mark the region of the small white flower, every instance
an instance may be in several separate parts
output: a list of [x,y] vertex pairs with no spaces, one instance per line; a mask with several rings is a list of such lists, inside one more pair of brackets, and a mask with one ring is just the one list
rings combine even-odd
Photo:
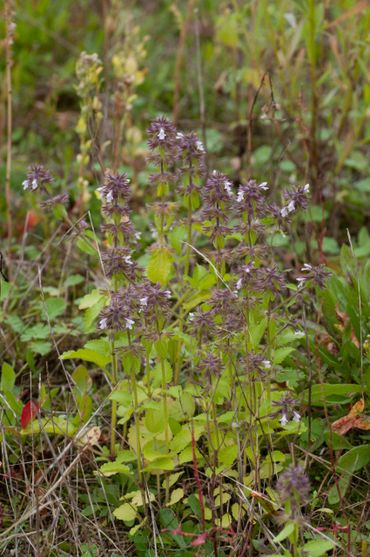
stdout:
[[309,271],[313,270],[312,269],[312,265],[305,263],[301,269],[302,272]]
[[234,194],[233,193],[231,189],[232,182],[231,182],[228,180],[227,179],[224,183],[224,187],[226,191],[230,197]]
[[295,204],[293,200],[289,202],[289,204],[281,209],[281,215],[284,219],[290,213],[294,211],[295,209]]
[[163,128],[160,128],[160,129],[157,135],[158,139],[162,141],[163,140],[166,138],[166,134]]
[[139,302],[142,307],[147,307],[148,297],[142,297],[144,298],[140,298]]
[[305,333],[301,331],[295,331],[294,334],[295,337],[298,338],[303,338],[305,335]]
[[136,232],[135,234],[135,238],[138,240],[141,239],[141,232]]
[[263,360],[262,362],[263,366],[267,369],[270,369],[271,368],[271,364],[270,360]]
[[236,289],[239,290],[241,289],[242,285],[242,278],[239,278],[236,284]]
[[205,152],[205,150],[202,142],[198,140],[196,143],[196,148],[197,146],[198,151],[203,152]]
[[297,411],[293,411],[293,416],[292,421],[296,422],[300,422],[301,418],[301,416]]
[[171,295],[172,295],[170,291],[171,290],[168,290],[164,291],[165,296],[169,299],[170,297],[171,299]]
[[133,265],[133,262],[131,258],[131,255],[127,255],[129,256],[124,256],[124,258],[123,258],[125,262],[129,265]]
[[38,187],[38,183],[36,179],[34,178],[32,181],[32,190],[36,190]]
[[239,189],[237,196],[237,199],[236,199],[238,203],[239,203],[244,200],[244,196],[245,194],[243,190]]
[[191,312],[188,314],[188,318],[190,322],[192,322],[194,318],[194,314],[195,313]]
[[99,323],[99,328],[102,329],[106,329],[107,327],[107,318],[102,318]]
[[297,277],[297,279],[296,279],[298,283],[298,288],[301,288],[304,284],[306,280],[306,277]]
[[110,190],[106,196],[106,200],[109,204],[110,203],[113,201],[113,194]]
[[130,330],[132,329],[134,324],[135,324],[135,321],[131,319],[127,318],[125,318],[126,324],[126,329],[130,329]]
[[178,139],[182,139],[184,136],[185,135],[181,132],[179,132],[176,134],[176,138]]
[[266,191],[269,190],[269,186],[268,186],[267,182],[262,182],[264,183],[259,184],[259,188]]
[[308,194],[310,191],[310,185],[308,184],[306,184],[303,189],[304,193]]
[[295,209],[295,204],[293,200],[291,200],[288,205],[287,208],[288,212],[293,212]]
[[217,175],[217,171],[215,170],[213,170],[212,173],[212,175],[216,176]]
[[289,421],[286,414],[284,413],[283,413],[281,418],[280,421],[281,425],[283,426],[287,425]]
[[239,423],[235,421],[231,423],[231,427],[234,429],[240,428],[239,427]]
[[28,180],[25,180],[22,182],[23,190],[27,190],[29,188],[29,184]]

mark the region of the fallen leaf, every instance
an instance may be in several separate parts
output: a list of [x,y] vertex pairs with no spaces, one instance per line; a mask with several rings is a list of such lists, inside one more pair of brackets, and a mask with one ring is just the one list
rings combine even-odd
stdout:
[[99,440],[101,436],[101,431],[99,427],[95,426],[93,426],[86,432],[77,440],[79,445],[86,446],[90,446],[97,445]]
[[363,417],[359,416],[363,411],[365,407],[364,399],[359,399],[352,407],[347,415],[335,421],[331,426],[332,430],[339,435],[343,435],[349,431],[354,428],[365,430],[370,430],[370,421]]
[[32,422],[39,412],[40,411],[40,407],[38,403],[32,400],[29,400],[25,405],[22,410],[21,417],[21,425],[22,429],[26,428],[30,422]]

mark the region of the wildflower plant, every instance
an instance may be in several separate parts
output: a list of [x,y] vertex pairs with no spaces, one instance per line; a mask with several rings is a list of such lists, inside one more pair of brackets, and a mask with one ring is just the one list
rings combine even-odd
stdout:
[[[220,474],[230,475],[255,490],[262,491],[264,478],[272,476],[284,468],[284,459],[276,460],[272,442],[282,443],[286,435],[298,435],[307,430],[299,396],[288,384],[282,389],[278,386],[277,377],[301,343],[303,335],[296,333],[302,292],[313,284],[322,285],[327,273],[324,268],[305,263],[302,272],[306,279],[295,284],[292,269],[283,269],[267,245],[267,236],[273,232],[285,233],[294,212],[308,203],[309,188],[305,186],[284,194],[281,206],[269,200],[269,185],[252,180],[239,184],[217,170],[207,171],[206,151],[195,133],[178,131],[174,124],[162,116],[153,121],[148,130],[149,162],[156,169],[150,176],[150,188],[154,189],[156,199],[150,209],[154,222],[154,242],[146,246],[137,237],[130,214],[131,186],[127,175],[107,170],[98,192],[102,203],[103,229],[106,239],[101,250],[101,259],[107,282],[97,321],[97,329],[108,336],[111,371],[104,370],[110,381],[112,406],[110,460],[101,466],[102,475],[121,473],[137,480],[141,501],[129,513],[126,501],[114,511],[116,517],[125,521],[129,516],[139,523],[148,515],[151,498],[169,505],[177,467],[190,462],[196,470],[200,468],[226,501],[231,486],[220,479]],[[234,519],[227,511],[225,516],[213,514],[212,527]],[[205,506],[203,490],[195,471],[197,497]],[[175,495],[186,504],[183,487]],[[214,506],[212,493],[207,504]],[[244,520],[241,507],[239,522]],[[144,247],[147,253],[144,257],[140,256]],[[290,204],[289,212],[282,210]]]

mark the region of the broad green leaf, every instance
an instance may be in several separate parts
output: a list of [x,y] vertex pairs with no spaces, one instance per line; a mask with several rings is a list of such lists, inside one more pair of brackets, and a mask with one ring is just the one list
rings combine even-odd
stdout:
[[147,465],[144,469],[144,471],[156,471],[161,472],[174,470],[175,466],[175,465],[172,458],[168,457],[162,457],[153,461]]
[[63,353],[60,357],[62,360],[71,359],[75,358],[94,363],[98,366],[103,369],[111,362],[111,356],[105,356],[93,350],[83,348],[81,349],[68,351]]
[[125,464],[121,463],[114,461],[116,462],[109,462],[102,465],[99,470],[104,476],[109,477],[116,474],[121,474],[130,475],[131,473],[130,468]]
[[[331,384],[325,383],[323,384],[317,384],[313,385],[311,393],[311,401],[312,405],[317,406],[322,406],[326,404],[334,404],[337,400],[335,397],[341,396],[351,398],[354,394],[362,392],[362,386],[355,384]],[[303,394],[305,402],[308,402],[309,394],[308,388]]]
[[72,378],[80,392],[80,393],[84,393],[88,390],[91,385],[91,379],[87,370],[85,366],[81,365],[79,365],[74,371],[72,375]]
[[43,307],[44,312],[50,320],[54,320],[57,317],[64,313],[66,306],[66,301],[62,298],[52,297],[45,300]]
[[15,373],[13,368],[6,362],[5,361],[2,365],[1,375],[0,390],[4,392],[5,391],[7,391],[12,392],[14,387],[15,381]]
[[284,540],[290,536],[294,531],[296,527],[295,523],[291,522],[288,522],[281,532],[276,536],[273,539],[274,542],[280,542]]
[[124,503],[124,504],[117,508],[113,511],[113,514],[116,518],[125,522],[130,522],[136,519],[137,513],[136,509],[130,504],[128,503]]
[[21,336],[21,338],[22,342],[26,342],[33,339],[45,339],[50,335],[50,331],[49,326],[43,323],[39,323],[35,325],[26,329]]
[[283,362],[291,353],[295,351],[295,348],[291,347],[285,347],[283,348],[279,348],[275,350],[272,356],[273,363],[275,364],[279,364]]
[[46,341],[35,341],[30,343],[29,347],[32,352],[36,354],[44,355],[48,354],[51,350],[52,349],[52,345],[50,342]]
[[167,505],[170,506],[175,504],[181,500],[184,496],[184,490],[181,488],[177,488],[171,492],[170,500]]
[[173,258],[169,249],[165,247],[155,249],[151,254],[147,267],[147,275],[150,281],[154,283],[160,282],[161,286],[165,286],[168,282],[171,271]]
[[307,552],[307,557],[320,557],[335,547],[335,542],[328,540],[313,540],[306,543],[303,547],[304,551]]
[[5,323],[7,323],[11,328],[14,332],[19,333],[19,334],[23,332],[26,327],[22,320],[20,319],[18,315],[13,314],[9,314],[5,319]]
[[[349,486],[352,474],[364,467],[370,462],[370,445],[362,445],[351,449],[340,458],[337,464],[337,469],[341,476],[339,482],[339,490],[342,497],[345,495]],[[334,485],[329,489],[328,500],[331,504],[337,504],[339,501],[339,494],[336,485]]]
[[82,283],[85,279],[82,275],[78,274],[74,274],[69,276],[64,283],[64,286],[65,288],[77,285]]
[[106,296],[100,290],[96,289],[94,289],[89,293],[79,300],[79,309],[86,309],[95,305],[101,298]]

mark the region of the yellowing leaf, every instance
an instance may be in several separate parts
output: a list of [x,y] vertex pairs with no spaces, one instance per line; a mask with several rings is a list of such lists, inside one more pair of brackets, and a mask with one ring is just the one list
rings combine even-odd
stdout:
[[343,435],[353,428],[364,430],[370,430],[370,422],[365,418],[358,416],[359,414],[363,412],[365,405],[364,399],[362,398],[354,404],[347,415],[335,421],[331,426],[332,430],[338,434]]
[[147,268],[147,276],[151,282],[155,283],[159,282],[161,286],[165,286],[168,282],[172,266],[172,256],[168,248],[164,247],[161,247],[154,250],[151,254]]
[[184,491],[182,488],[178,488],[174,490],[171,493],[170,502],[169,500],[168,506],[174,505],[184,497]]
[[130,522],[136,518],[137,514],[136,510],[128,503],[124,503],[124,504],[117,508],[113,511],[113,514],[117,519],[122,520],[126,522]]

